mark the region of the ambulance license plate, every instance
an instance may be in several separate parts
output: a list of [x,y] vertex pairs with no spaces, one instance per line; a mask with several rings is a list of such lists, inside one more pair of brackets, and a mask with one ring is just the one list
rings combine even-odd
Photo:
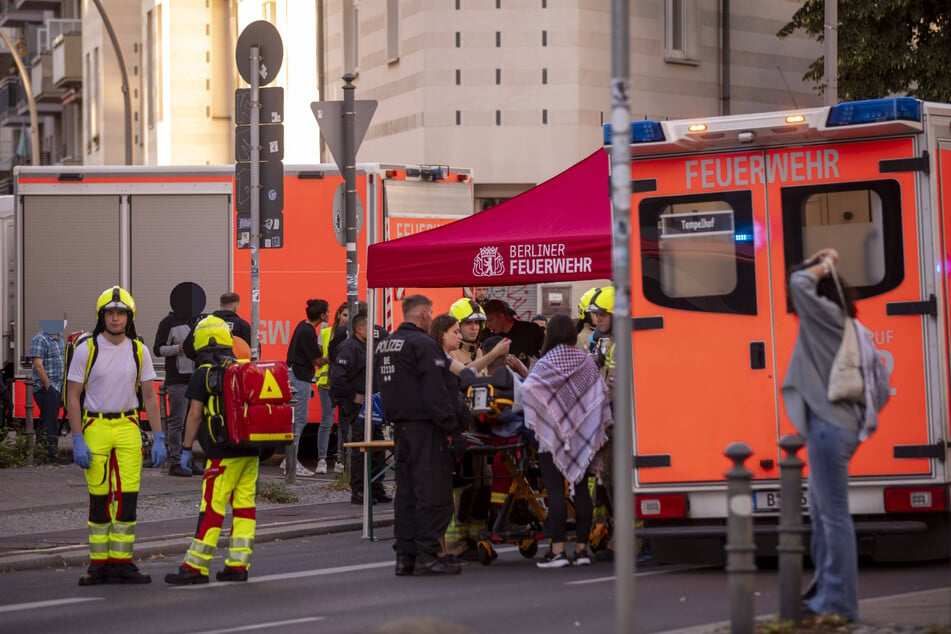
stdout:
[[[769,512],[775,512],[780,510],[780,502],[781,496],[779,490],[759,490],[753,492],[754,512],[762,513]],[[801,499],[801,509],[808,509],[807,496],[804,488]]]

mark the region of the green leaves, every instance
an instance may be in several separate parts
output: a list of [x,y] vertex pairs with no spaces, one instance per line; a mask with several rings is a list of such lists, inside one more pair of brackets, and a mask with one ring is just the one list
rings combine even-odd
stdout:
[[[866,99],[905,94],[928,100],[951,101],[951,75],[945,70],[951,66],[951,5],[945,0],[838,0],[838,100]],[[824,41],[824,0],[807,0],[777,35],[785,38],[800,29],[813,36],[820,42]],[[824,88],[825,57],[819,57],[810,66],[803,79],[815,84],[817,92],[821,94]]]

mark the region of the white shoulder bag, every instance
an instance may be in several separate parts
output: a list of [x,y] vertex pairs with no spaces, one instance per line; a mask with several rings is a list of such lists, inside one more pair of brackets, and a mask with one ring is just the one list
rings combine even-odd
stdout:
[[844,401],[864,404],[866,399],[862,369],[862,361],[860,347],[854,321],[848,314],[843,290],[838,278],[835,266],[830,266],[830,271],[841,299],[844,316],[844,329],[842,341],[832,364],[829,376],[827,396],[831,402]]

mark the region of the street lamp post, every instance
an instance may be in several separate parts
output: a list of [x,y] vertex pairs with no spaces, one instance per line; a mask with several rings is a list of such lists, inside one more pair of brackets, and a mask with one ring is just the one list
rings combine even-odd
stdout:
[[131,104],[126,66],[123,54],[111,22],[102,5],[100,0],[93,0],[103,22],[105,28],[109,36],[116,54],[121,75],[122,85],[121,87],[124,99],[125,147],[125,165],[132,165],[132,136],[131,113]]
[[31,127],[31,141],[32,165],[40,165],[38,119],[35,101],[30,81],[25,68],[16,49],[2,29],[0,29],[0,37],[9,50],[23,82],[29,108]]

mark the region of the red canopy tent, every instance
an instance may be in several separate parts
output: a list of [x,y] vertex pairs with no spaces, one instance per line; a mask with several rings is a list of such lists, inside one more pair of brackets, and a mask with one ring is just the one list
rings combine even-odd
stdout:
[[477,214],[431,230],[369,246],[367,263],[367,283],[369,288],[390,288],[409,287],[432,288],[472,285],[498,286],[611,278],[612,230],[607,152],[599,149],[585,159],[551,179],[516,197]]

